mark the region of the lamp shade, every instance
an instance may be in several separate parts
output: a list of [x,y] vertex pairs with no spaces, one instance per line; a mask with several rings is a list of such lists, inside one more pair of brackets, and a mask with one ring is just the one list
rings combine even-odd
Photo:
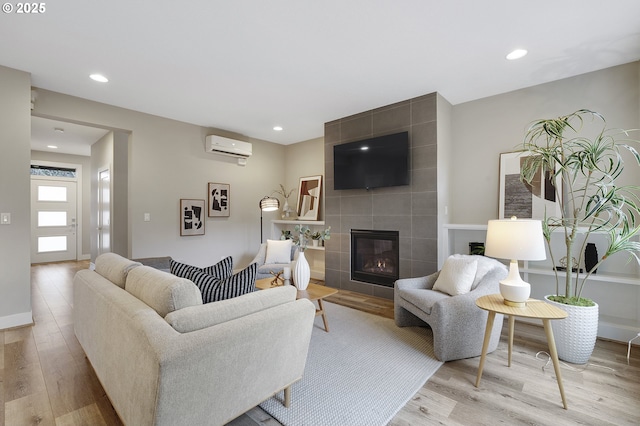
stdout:
[[520,260],[533,261],[546,259],[546,254],[543,234],[542,225],[540,220],[510,218],[512,219],[489,220],[488,223],[485,246],[485,255],[496,258],[515,260]]
[[259,205],[260,209],[263,211],[273,211],[278,209],[279,207],[279,200],[276,198],[271,198],[267,196],[266,196],[260,200]]

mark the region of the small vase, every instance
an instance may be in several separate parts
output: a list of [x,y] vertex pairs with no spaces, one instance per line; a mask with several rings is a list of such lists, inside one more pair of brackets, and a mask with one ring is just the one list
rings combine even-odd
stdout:
[[288,200],[286,198],[283,206],[282,209],[282,218],[288,218],[290,215]]
[[319,240],[312,240],[312,246],[314,247],[318,247],[319,245]]
[[310,268],[303,251],[300,251],[296,262],[292,270],[293,278],[294,285],[300,290],[305,290],[308,286],[310,279]]

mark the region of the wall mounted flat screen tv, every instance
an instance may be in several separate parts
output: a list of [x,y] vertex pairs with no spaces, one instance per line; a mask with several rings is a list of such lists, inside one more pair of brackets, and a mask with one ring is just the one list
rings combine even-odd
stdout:
[[367,189],[383,187],[406,185],[410,184],[409,169],[409,145],[408,132],[402,132],[334,146],[334,190],[355,189]]

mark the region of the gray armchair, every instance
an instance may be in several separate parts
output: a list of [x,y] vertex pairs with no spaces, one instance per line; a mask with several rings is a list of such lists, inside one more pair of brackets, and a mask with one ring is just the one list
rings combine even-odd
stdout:
[[[457,256],[477,258],[478,264],[476,275],[471,290],[465,294],[453,296],[432,289],[441,271],[425,277],[402,279],[395,281],[394,302],[395,320],[397,327],[429,325],[432,329],[435,355],[441,362],[472,357],[481,355],[488,312],[479,308],[475,304],[476,299],[487,294],[499,293],[499,281],[505,278],[508,273],[507,268],[501,263],[488,257],[478,256],[457,255]],[[497,349],[504,317],[498,313],[495,318],[488,350],[491,352]]]
[[267,243],[262,243],[260,247],[258,252],[254,258],[250,263],[257,263],[257,272],[256,279],[273,278],[272,272],[276,273],[282,271],[285,266],[290,266],[290,262],[294,259],[298,249],[297,245],[292,245],[291,250],[290,261],[287,263],[273,263],[265,264],[267,248]]

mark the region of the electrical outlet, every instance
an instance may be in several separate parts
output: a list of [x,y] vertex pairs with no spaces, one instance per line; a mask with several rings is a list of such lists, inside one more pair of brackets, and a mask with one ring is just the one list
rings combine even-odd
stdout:
[[0,224],[5,225],[7,225],[11,223],[11,214],[9,213],[0,213]]
[[144,213],[144,220],[145,222],[149,222],[150,220],[150,213]]

